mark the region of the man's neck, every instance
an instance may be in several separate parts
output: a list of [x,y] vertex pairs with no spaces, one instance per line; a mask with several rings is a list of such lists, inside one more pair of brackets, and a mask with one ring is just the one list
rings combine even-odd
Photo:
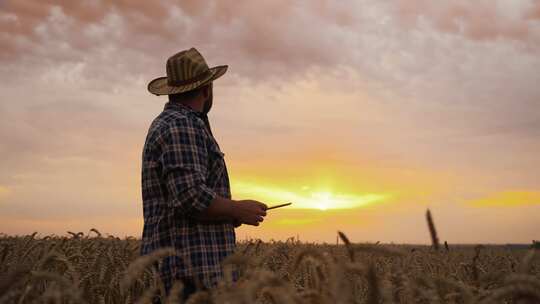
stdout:
[[201,97],[196,99],[183,101],[174,101],[169,99],[170,102],[181,104],[188,107],[197,112],[202,112],[204,107],[204,103]]

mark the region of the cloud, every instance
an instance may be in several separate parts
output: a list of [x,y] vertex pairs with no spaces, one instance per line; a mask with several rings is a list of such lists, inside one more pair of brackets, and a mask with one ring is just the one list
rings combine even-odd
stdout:
[[[30,69],[40,65],[48,71],[70,62],[77,64],[84,82],[96,83],[96,79],[102,79],[101,87],[109,87],[127,80],[140,78],[146,81],[163,74],[164,58],[181,49],[197,45],[213,65],[230,64],[229,73],[251,81],[275,82],[281,84],[303,78],[306,72],[320,66],[320,73],[330,74],[341,67],[349,67],[373,87],[389,87],[401,97],[410,96],[437,102],[441,99],[461,102],[474,98],[480,103],[500,94],[501,87],[522,85],[509,91],[520,93],[526,103],[540,93],[528,84],[539,80],[533,70],[539,64],[537,56],[522,54],[523,50],[509,42],[491,39],[494,44],[486,45],[476,41],[475,35],[485,37],[512,36],[514,23],[519,23],[528,35],[521,38],[530,46],[537,47],[540,42],[535,35],[539,25],[523,17],[533,9],[520,2],[512,7],[516,13],[509,14],[510,9],[484,1],[477,4],[465,2],[434,4],[418,0],[393,4],[370,1],[337,4],[325,1],[275,1],[255,4],[249,1],[237,1],[233,4],[220,1],[183,1],[179,3],[162,1],[150,4],[140,1],[112,1],[78,2],[55,6],[50,2],[5,2],[3,29],[6,49],[0,49],[0,56],[9,67],[11,62],[18,62],[18,66],[7,70],[12,78],[19,77],[20,63],[16,58],[26,58]],[[433,23],[422,24],[420,17],[452,24],[464,18],[469,23],[493,20],[497,22],[474,26],[473,34]],[[489,14],[492,18],[482,18],[482,14]],[[522,57],[521,63],[511,59]]]
[[511,3],[504,1],[458,1],[434,2],[423,0],[416,0],[410,1],[400,0],[397,6],[398,15],[406,26],[416,27],[424,20],[430,23],[437,29],[443,32],[461,35],[474,40],[489,40],[504,39],[522,42],[526,45],[535,49],[539,47],[540,37],[539,24],[532,21],[538,10],[537,2],[523,1],[515,1]]
[[503,192],[493,193],[492,195],[484,198],[472,200],[469,203],[476,206],[485,206],[483,207],[493,206],[510,207],[526,205],[540,205],[540,191],[505,191]]

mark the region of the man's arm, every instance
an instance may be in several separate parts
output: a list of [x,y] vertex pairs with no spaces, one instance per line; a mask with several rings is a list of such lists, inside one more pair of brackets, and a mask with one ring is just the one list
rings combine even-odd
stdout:
[[267,206],[260,202],[252,200],[245,200],[237,201],[231,200],[218,196],[216,196],[207,208],[195,217],[203,221],[216,222],[231,221],[240,224],[245,224],[257,226],[262,222],[265,215]]
[[206,185],[207,165],[207,158],[208,156],[202,129],[189,118],[188,117],[181,119],[172,120],[159,138],[161,149],[160,161],[162,168],[162,177],[165,181],[170,198],[167,202],[169,208],[174,209],[179,211],[187,216],[193,216],[198,214],[207,208],[216,197],[216,193]]
[[236,221],[243,224],[258,225],[266,214],[266,205],[256,201],[249,200],[235,201],[218,196],[215,192],[206,185],[205,177],[207,173],[207,152],[204,138],[199,126],[195,125],[192,121],[187,118],[172,122],[161,138],[162,152],[160,159],[163,170],[162,174],[166,182],[168,191],[172,199],[168,202],[170,208],[179,210],[187,216],[214,221]]

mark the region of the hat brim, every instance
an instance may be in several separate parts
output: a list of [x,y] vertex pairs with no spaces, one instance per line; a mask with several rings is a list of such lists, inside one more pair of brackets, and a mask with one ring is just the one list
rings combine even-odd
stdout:
[[222,76],[227,71],[228,67],[226,64],[221,66],[217,66],[209,69],[210,73],[206,78],[197,81],[189,84],[178,86],[173,86],[169,85],[167,77],[160,77],[153,80],[149,82],[148,87],[148,91],[153,94],[158,95],[165,95],[176,94],[185,92],[190,91],[209,83],[218,78]]

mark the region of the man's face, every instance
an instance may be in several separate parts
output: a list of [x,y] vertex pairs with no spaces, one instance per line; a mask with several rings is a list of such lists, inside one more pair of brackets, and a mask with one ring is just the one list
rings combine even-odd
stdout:
[[210,83],[207,88],[207,97],[204,103],[203,109],[203,113],[206,114],[208,114],[213,104],[213,87],[212,83]]

